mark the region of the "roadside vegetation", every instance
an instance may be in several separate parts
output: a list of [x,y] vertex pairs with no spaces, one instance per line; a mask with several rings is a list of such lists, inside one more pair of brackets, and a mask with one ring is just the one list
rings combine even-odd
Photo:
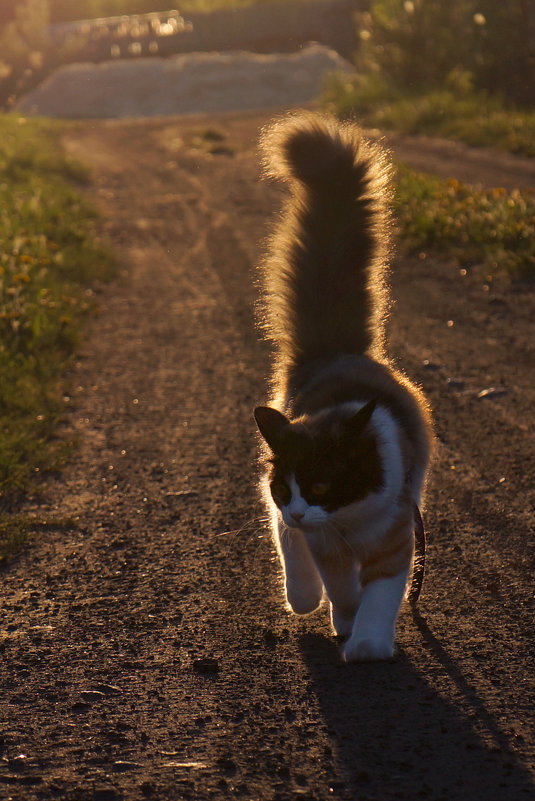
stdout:
[[323,103],[342,116],[356,116],[367,125],[410,133],[444,136],[461,140],[473,145],[490,145],[528,156],[535,156],[535,63],[532,46],[533,17],[529,0],[506,4],[498,0],[458,0],[454,3],[444,3],[440,0],[372,0],[369,11],[358,16],[358,23],[361,45],[356,59],[357,77],[352,80],[334,75],[327,88]]
[[[361,44],[356,60],[356,78],[332,75],[320,104],[342,118],[356,118],[364,126],[457,139],[474,145],[498,147],[517,154],[535,158],[535,65],[531,42],[532,20],[529,0],[506,4],[498,0],[457,0],[454,4],[437,0],[372,0],[367,11],[357,17]],[[429,249],[456,258],[461,265],[483,264],[490,271],[505,268],[516,276],[535,277],[535,195],[528,191],[507,192],[504,188],[477,191],[454,180],[448,182],[399,167],[394,204],[402,246],[407,250],[425,255]]]
[[401,246],[406,252],[419,254],[423,259],[432,252],[455,258],[463,269],[482,264],[490,274],[498,270],[507,270],[517,278],[532,278],[535,274],[535,192],[515,190],[509,193],[503,188],[477,190],[454,179],[446,181],[436,177],[414,172],[400,165],[397,171],[394,210]]
[[58,435],[58,427],[70,399],[64,376],[79,342],[81,329],[88,314],[95,305],[91,286],[112,276],[114,269],[113,258],[95,239],[93,214],[81,197],[78,187],[86,178],[83,168],[62,156],[59,141],[59,124],[4,115],[0,120],[0,494],[3,510],[0,514],[0,559],[21,541],[29,525],[22,516],[9,514],[17,508],[22,494],[32,487],[39,476],[60,466],[73,449],[73,442]]
[[[321,104],[342,118],[356,117],[364,126],[410,134],[436,136],[458,140],[474,146],[496,147],[514,154],[535,158],[535,111],[518,108],[506,108],[501,100],[482,91],[478,93],[459,76],[452,76],[452,80],[443,88],[429,91],[424,94],[402,94],[394,91],[376,76],[348,80],[346,76],[334,74],[329,79]],[[455,77],[459,78],[460,87],[456,89]]]

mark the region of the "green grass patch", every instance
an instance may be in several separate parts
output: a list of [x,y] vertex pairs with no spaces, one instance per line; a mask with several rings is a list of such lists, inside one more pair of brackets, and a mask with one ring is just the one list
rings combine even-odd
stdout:
[[509,193],[503,188],[476,190],[455,180],[444,180],[415,172],[401,165],[397,174],[394,206],[402,247],[411,252],[425,252],[429,250],[453,257],[463,266],[483,264],[490,270],[505,269],[517,277],[530,278],[535,277],[535,192],[515,190]]
[[87,177],[82,167],[62,155],[59,139],[62,125],[51,121],[27,120],[8,115],[0,118],[0,498],[10,502],[32,486],[36,477],[61,465],[72,450],[73,443],[58,436],[58,426],[66,405],[64,375],[79,342],[83,324],[94,303],[91,284],[111,278],[115,270],[112,256],[97,242],[95,234],[95,215],[81,196],[80,185]]
[[27,540],[30,530],[30,521],[26,515],[8,514],[0,514],[0,565],[6,561],[22,547]]
[[434,90],[422,95],[401,96],[385,86],[380,76],[365,76],[352,80],[340,75],[331,75],[320,103],[342,118],[354,117],[365,126],[397,131],[402,133],[444,137],[459,140],[475,146],[492,146],[517,154],[535,157],[535,111],[505,108],[499,100],[462,86]]

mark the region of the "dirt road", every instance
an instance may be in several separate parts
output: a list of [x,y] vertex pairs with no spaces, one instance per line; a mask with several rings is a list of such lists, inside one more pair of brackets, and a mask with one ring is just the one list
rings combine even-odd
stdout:
[[454,265],[418,259],[398,261],[393,279],[392,352],[425,389],[435,409],[439,450],[428,497],[429,567],[417,616],[404,607],[399,624],[399,654],[392,664],[342,665],[324,608],[305,619],[289,616],[283,605],[280,575],[256,490],[256,441],[251,409],[266,398],[267,345],[259,342],[253,323],[254,267],[282,190],[259,182],[254,143],[262,116],[228,115],[220,118],[86,124],[68,135],[65,147],[93,169],[92,194],[103,215],[104,232],[119,252],[125,278],[99,293],[100,311],[73,374],[71,427],[81,434],[81,449],[73,464],[45,490],[37,510],[67,520],[62,531],[44,533],[1,574],[4,598],[1,639],[0,799],[81,801],[207,799],[295,799],[501,801],[532,798],[535,789],[533,733],[533,547],[535,442],[532,331],[534,300],[532,290],[476,275],[462,276]]

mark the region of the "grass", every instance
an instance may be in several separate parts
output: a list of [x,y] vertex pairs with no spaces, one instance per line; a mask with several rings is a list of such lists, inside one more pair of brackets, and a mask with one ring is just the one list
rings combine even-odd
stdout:
[[516,277],[535,278],[535,192],[516,190],[509,192],[502,188],[476,190],[455,180],[444,180],[415,172],[401,165],[397,173],[394,207],[402,248],[407,252],[424,253],[429,250],[455,258],[462,266],[484,265],[491,271],[504,268]]
[[[81,167],[63,156],[59,142],[61,125],[50,121],[28,120],[9,115],[0,117],[0,496],[6,508],[15,507],[23,494],[31,489],[42,474],[59,467],[73,450],[73,442],[58,435],[58,425],[69,402],[64,376],[79,342],[83,325],[94,304],[91,285],[111,277],[114,270],[113,259],[97,241],[94,232],[95,216],[81,197],[80,185],[87,177]],[[0,558],[20,542],[24,532],[22,517],[0,518]],[[11,534],[8,523],[10,518],[13,522]]]
[[30,530],[30,521],[26,515],[10,514],[1,513],[0,516],[0,564],[6,561],[10,556],[18,551],[26,543]]
[[342,118],[355,117],[366,126],[394,130],[404,133],[437,136],[459,140],[475,146],[493,146],[521,156],[535,157],[535,111],[506,108],[500,100],[474,91],[467,87],[447,87],[419,95],[400,96],[387,87],[379,76],[366,76],[348,80],[347,76],[333,75],[328,82],[321,104]]

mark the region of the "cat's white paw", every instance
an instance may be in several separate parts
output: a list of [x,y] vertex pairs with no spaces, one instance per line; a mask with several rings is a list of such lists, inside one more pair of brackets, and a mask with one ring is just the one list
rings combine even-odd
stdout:
[[345,646],[343,655],[346,662],[378,661],[392,659],[394,652],[394,644],[392,638],[388,637],[381,637],[369,636],[356,636],[349,639]]

